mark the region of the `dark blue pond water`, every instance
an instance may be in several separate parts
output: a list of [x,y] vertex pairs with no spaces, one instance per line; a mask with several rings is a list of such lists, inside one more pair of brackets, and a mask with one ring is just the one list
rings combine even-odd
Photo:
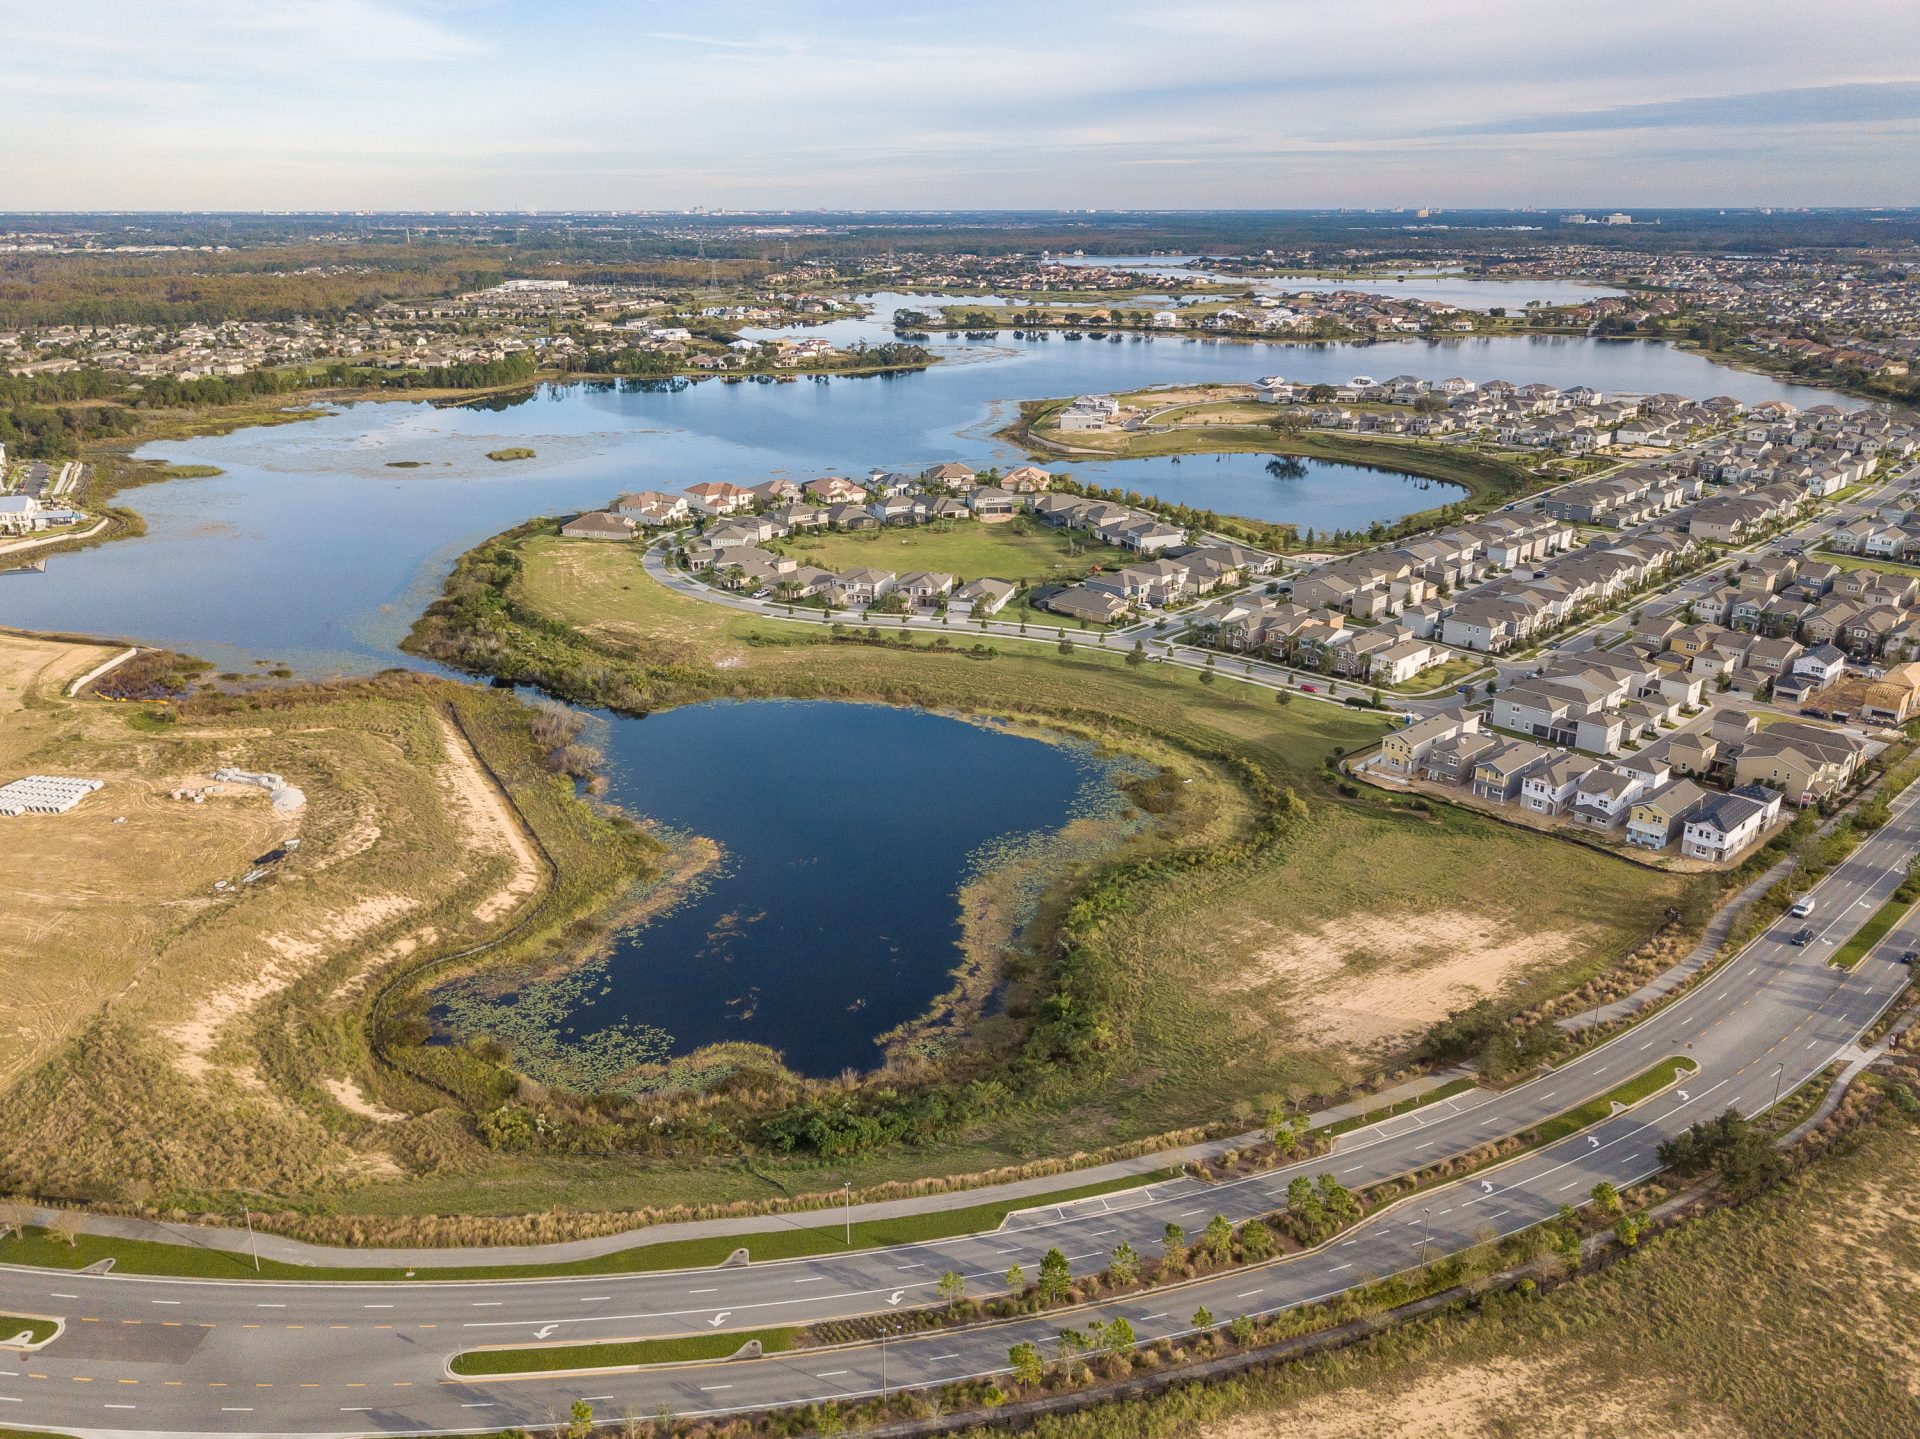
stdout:
[[[875,1037],[923,1014],[949,987],[960,956],[957,893],[977,855],[1000,840],[1056,830],[1074,816],[1117,801],[1108,766],[1089,753],[922,711],[849,703],[755,701],[695,705],[620,723],[606,740],[614,801],[674,828],[715,838],[726,858],[694,898],[625,936],[605,963],[530,987],[490,1008],[462,1000],[461,1023],[521,1037],[522,1061],[558,1080],[585,1055],[599,1083],[633,1057],[660,1059],[723,1041],[750,1041],[777,1048],[795,1071],[818,1076],[876,1063]],[[558,1072],[543,1062],[538,1030],[556,1036],[567,1052]]]

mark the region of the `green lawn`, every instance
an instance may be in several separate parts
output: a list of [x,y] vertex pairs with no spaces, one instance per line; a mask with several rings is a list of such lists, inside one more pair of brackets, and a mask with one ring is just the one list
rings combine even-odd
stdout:
[[806,564],[837,571],[866,566],[902,574],[915,570],[951,573],[963,581],[984,577],[1035,582],[1084,574],[1091,566],[1105,562],[1109,567],[1124,562],[1122,552],[1100,544],[1073,540],[1064,532],[1025,518],[995,524],[948,520],[929,526],[873,531],[796,536],[780,541],[776,547]]
[[727,1359],[750,1341],[760,1341],[764,1355],[789,1351],[799,1329],[788,1327],[691,1335],[657,1339],[509,1349],[472,1350],[456,1355],[449,1365],[453,1374],[466,1377],[601,1369],[653,1364],[680,1364]]
[[1897,576],[1920,576],[1920,566],[1882,558],[1853,555],[1822,548],[1814,552],[1820,560],[1832,563],[1844,570],[1866,570]]

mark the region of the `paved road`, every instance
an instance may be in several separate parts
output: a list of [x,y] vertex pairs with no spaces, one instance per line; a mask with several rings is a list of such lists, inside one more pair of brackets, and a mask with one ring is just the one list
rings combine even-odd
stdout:
[[[1844,1053],[1908,978],[1891,956],[1920,939],[1903,928],[1850,973],[1826,960],[1898,885],[1920,844],[1920,787],[1895,801],[1893,819],[1816,888],[1815,944],[1797,949],[1784,938],[1800,921],[1779,925],[1703,983],[1618,1038],[1506,1094],[1462,1096],[1342,1138],[1329,1157],[1212,1188],[1184,1179],[1016,1217],[998,1232],[878,1251],[706,1271],[476,1283],[254,1283],[73,1275],[0,1268],[0,1311],[64,1317],[68,1330],[44,1351],[21,1359],[0,1355],[0,1423],[102,1433],[420,1433],[546,1423],[576,1398],[590,1398],[601,1415],[712,1410],[866,1394],[880,1388],[881,1351],[871,1346],[728,1364],[526,1381],[457,1382],[445,1373],[447,1358],[473,1345],[735,1331],[936,1303],[938,1276],[953,1268],[981,1295],[1016,1261],[1033,1271],[1046,1248],[1059,1247],[1081,1272],[1097,1269],[1122,1239],[1152,1255],[1169,1220],[1196,1232],[1215,1212],[1236,1220],[1275,1208],[1292,1174],[1331,1171],[1352,1187],[1434,1161],[1544,1120],[1677,1054],[1693,1058],[1699,1072],[1630,1112],[1486,1175],[1432,1190],[1412,1205],[1381,1214],[1325,1251],[1108,1306],[1100,1315],[1125,1314],[1143,1339],[1183,1331],[1201,1304],[1220,1318],[1294,1305],[1417,1261],[1537,1222],[1604,1179],[1621,1185],[1654,1172],[1659,1140],[1730,1105],[1754,1114]],[[899,1339],[886,1352],[888,1384],[939,1382],[995,1370],[1019,1338],[1051,1343],[1062,1315],[1027,1322]]]

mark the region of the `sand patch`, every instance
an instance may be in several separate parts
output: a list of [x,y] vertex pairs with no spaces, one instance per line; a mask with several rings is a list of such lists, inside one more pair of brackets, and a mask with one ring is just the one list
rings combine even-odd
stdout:
[[1362,1049],[1416,1031],[1481,998],[1497,994],[1530,967],[1576,946],[1584,938],[1580,931],[1516,931],[1504,920],[1470,912],[1441,910],[1409,915],[1350,915],[1257,949],[1246,967],[1221,986],[1230,990],[1270,989],[1285,1001],[1295,1031],[1314,1042]]
[[382,1123],[391,1123],[405,1120],[408,1116],[401,1112],[377,1104],[367,1099],[355,1081],[350,1078],[328,1078],[322,1082],[330,1096],[344,1109],[358,1116]]
[[[413,907],[413,901],[399,895],[373,895],[299,933],[267,936],[260,942],[267,953],[249,955],[250,977],[207,995],[193,1019],[162,1031],[174,1043],[174,1062],[189,1078],[204,1079],[213,1067],[212,1056],[224,1027],[246,1016],[269,997],[295,982],[331,950],[348,945],[392,921]],[[237,1075],[251,1086],[259,1082],[248,1075]]]
[[1473,1366],[1445,1366],[1390,1390],[1344,1390],[1300,1403],[1281,1413],[1240,1417],[1201,1428],[1197,1439],[1476,1439],[1489,1434],[1524,1433],[1579,1439],[1632,1435],[1642,1439],[1741,1439],[1742,1432],[1718,1420],[1676,1417],[1688,1407],[1684,1397],[1655,1382],[1626,1386],[1583,1383],[1563,1366],[1540,1361],[1501,1360]]
[[512,862],[509,876],[499,887],[476,903],[473,916],[485,923],[512,911],[524,897],[533,893],[540,883],[542,869],[516,813],[482,768],[476,755],[453,723],[442,714],[440,720],[447,758],[438,778],[451,799],[455,817],[475,847],[484,851],[505,851]]

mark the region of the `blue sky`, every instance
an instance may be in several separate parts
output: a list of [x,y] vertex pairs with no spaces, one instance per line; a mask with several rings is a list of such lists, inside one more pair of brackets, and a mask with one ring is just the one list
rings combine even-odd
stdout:
[[974,1],[714,0],[61,0],[53,5],[1,0],[0,113],[6,120],[0,208],[613,208],[1302,207],[1336,205],[1920,204],[1920,8],[1906,0],[1234,0]]

